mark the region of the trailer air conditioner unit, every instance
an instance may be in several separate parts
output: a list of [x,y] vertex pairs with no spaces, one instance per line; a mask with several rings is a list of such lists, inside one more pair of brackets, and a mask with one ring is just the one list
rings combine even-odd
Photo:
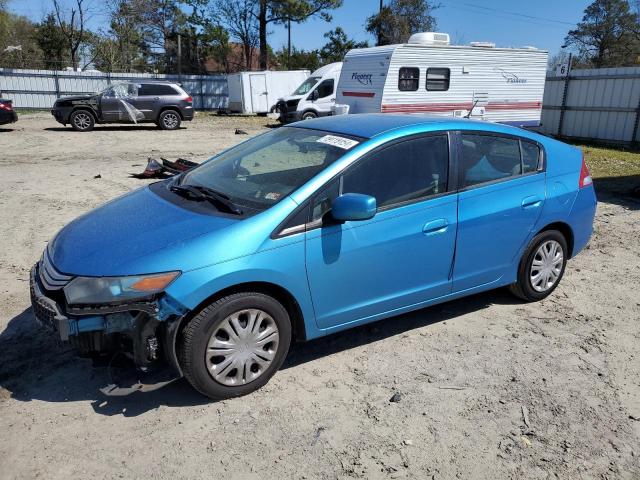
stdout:
[[411,36],[408,41],[409,44],[430,45],[450,45],[450,39],[449,34],[444,33],[430,32],[422,32],[420,33],[416,33]]

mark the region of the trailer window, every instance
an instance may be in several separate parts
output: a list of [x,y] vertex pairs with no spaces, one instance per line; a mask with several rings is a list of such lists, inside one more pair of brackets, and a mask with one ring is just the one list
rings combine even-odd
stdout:
[[426,78],[426,91],[448,91],[450,84],[450,69],[446,68],[428,68]]
[[419,87],[419,69],[412,67],[401,67],[399,70],[399,76],[398,87],[399,91],[417,91]]

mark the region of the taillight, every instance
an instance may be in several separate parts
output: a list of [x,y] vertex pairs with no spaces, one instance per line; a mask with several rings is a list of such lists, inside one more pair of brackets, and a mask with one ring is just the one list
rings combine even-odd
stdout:
[[592,184],[592,179],[584,158],[584,153],[582,157],[582,162],[579,180],[579,188],[583,188]]
[[189,103],[192,103],[193,102],[193,98],[190,96],[189,96],[185,98],[185,101]]
[[0,110],[12,111],[12,105],[7,103],[0,102]]

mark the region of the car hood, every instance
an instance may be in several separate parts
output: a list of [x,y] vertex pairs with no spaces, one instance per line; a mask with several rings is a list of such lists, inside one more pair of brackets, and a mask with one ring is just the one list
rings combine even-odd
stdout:
[[59,104],[65,102],[81,101],[85,101],[93,99],[97,97],[97,95],[93,94],[87,94],[85,95],[67,96],[59,98],[60,99],[56,100],[55,104]]
[[152,192],[148,187],[144,187],[114,200],[76,219],[62,229],[48,247],[53,265],[61,272],[69,275],[102,276],[128,275],[197,268],[219,260],[225,253],[189,244],[190,239],[217,234],[222,230],[242,222],[235,218],[212,214],[197,213],[178,206]]
[[304,95],[289,95],[282,97],[278,100],[281,101],[286,101],[284,102],[291,100],[297,100],[301,99]]

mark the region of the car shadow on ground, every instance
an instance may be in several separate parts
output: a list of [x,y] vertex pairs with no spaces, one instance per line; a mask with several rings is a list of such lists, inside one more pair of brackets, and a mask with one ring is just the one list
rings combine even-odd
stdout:
[[11,132],[15,130],[11,128],[0,128],[0,133]]
[[[114,365],[94,366],[91,360],[78,358],[70,347],[57,341],[52,333],[44,330],[36,322],[30,307],[12,319],[0,337],[0,397],[8,392],[13,399],[25,402],[35,400],[47,402],[65,402],[90,401],[95,412],[102,415],[136,416],[163,406],[176,407],[202,405],[212,402],[191,388],[183,378],[166,384],[154,390],[138,390],[123,396],[115,396],[104,394],[104,388],[114,382]],[[282,368],[286,369],[310,362],[318,361],[323,357],[423,327],[487,308],[493,304],[513,304],[519,302],[507,292],[501,289],[434,306],[342,332],[308,342],[293,344]],[[135,375],[134,369],[129,368],[130,375]]]
[[[115,126],[111,125],[96,125],[94,129],[90,132],[102,132],[125,131],[131,131],[148,130],[161,131],[155,124],[149,123],[148,124],[132,125],[119,125]],[[61,131],[65,132],[74,131],[72,127],[61,127],[48,127],[43,130],[55,132]],[[174,130],[184,130],[188,128],[185,126],[181,126]],[[87,132],[77,132],[80,133],[89,133]]]
[[628,175],[630,176],[610,177],[598,178],[594,179],[594,187],[599,201],[619,205],[632,210],[636,210],[640,209],[640,175]]

